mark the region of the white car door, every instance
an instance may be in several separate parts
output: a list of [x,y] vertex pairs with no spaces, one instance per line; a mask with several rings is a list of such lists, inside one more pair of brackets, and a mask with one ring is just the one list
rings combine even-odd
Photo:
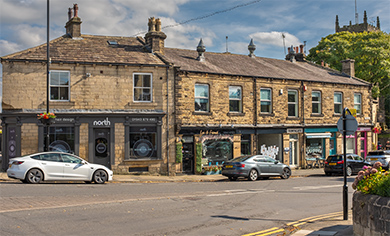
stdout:
[[63,178],[64,164],[61,159],[61,157],[59,153],[48,153],[46,154],[40,154],[39,158],[32,158],[37,160],[40,164],[42,168],[45,173],[45,180],[62,180]]
[[79,158],[72,155],[66,154],[61,154],[63,160],[65,165],[64,166],[64,179],[67,180],[79,180],[90,181],[91,179],[90,175],[92,170],[89,166],[88,164],[83,164],[83,160]]

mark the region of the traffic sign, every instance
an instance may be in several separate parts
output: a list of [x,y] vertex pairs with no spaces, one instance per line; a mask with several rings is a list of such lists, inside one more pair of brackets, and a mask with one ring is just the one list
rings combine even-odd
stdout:
[[346,115],[346,126],[344,129],[343,124],[343,117],[340,118],[337,123],[338,132],[343,133],[345,129],[346,132],[346,135],[353,135],[356,131],[358,127],[358,123],[356,119],[351,115]]
[[[351,111],[350,112],[352,116],[356,118],[357,116],[357,110],[355,109],[351,109],[353,108],[347,110]],[[348,111],[345,111],[345,114],[348,115]]]

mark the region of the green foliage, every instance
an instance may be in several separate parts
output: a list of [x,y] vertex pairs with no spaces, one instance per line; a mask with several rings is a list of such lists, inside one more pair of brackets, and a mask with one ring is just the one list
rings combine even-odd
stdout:
[[388,172],[384,172],[381,167],[375,168],[368,167],[365,171],[360,171],[353,184],[352,183],[352,187],[358,191],[361,191],[362,193],[369,194],[377,195],[385,197],[390,197],[390,173]]
[[183,155],[182,150],[182,144],[183,143],[179,142],[177,143],[176,144],[176,163],[182,163],[182,159]]
[[332,34],[322,39],[316,47],[310,49],[307,59],[320,65],[322,60],[332,68],[341,71],[342,66],[340,61],[347,59],[355,59],[355,76],[368,82],[374,84],[373,91],[373,97],[376,98],[379,94],[383,96],[390,94],[390,36],[388,33],[380,32],[366,32],[360,33],[341,32]]
[[201,143],[197,143],[196,146],[196,173],[200,173],[202,172],[202,168],[201,164],[202,160],[202,145]]

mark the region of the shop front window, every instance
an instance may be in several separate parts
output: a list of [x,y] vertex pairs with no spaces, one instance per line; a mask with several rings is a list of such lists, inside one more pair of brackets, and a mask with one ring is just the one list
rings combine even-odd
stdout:
[[[74,127],[50,127],[49,136],[49,151],[56,151],[70,153],[74,153],[75,143],[75,131]],[[45,132],[44,139],[44,145],[46,145],[46,134]]]
[[219,140],[211,139],[209,140],[205,140],[203,143],[203,162],[208,164],[206,165],[220,165],[228,160],[232,159],[232,143],[229,139],[224,140],[226,139]]
[[156,127],[130,127],[130,159],[157,159],[157,131]]
[[322,139],[320,138],[313,138],[309,139],[306,139],[306,158],[322,158],[323,156],[323,148]]

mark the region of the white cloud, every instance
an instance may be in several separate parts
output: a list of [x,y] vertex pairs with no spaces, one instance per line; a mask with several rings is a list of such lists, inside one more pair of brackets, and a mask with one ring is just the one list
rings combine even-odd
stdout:
[[[303,43],[295,36],[289,33],[283,32],[277,32],[273,31],[271,32],[259,32],[251,34],[250,37],[253,38],[256,43],[254,44],[264,45],[264,44],[277,46],[278,47],[283,47],[285,43],[286,48],[287,47],[292,45],[297,46]],[[283,34],[285,35],[284,44],[282,34]]]
[[0,55],[7,55],[18,51],[21,50],[20,45],[15,43],[4,40],[0,40]]

